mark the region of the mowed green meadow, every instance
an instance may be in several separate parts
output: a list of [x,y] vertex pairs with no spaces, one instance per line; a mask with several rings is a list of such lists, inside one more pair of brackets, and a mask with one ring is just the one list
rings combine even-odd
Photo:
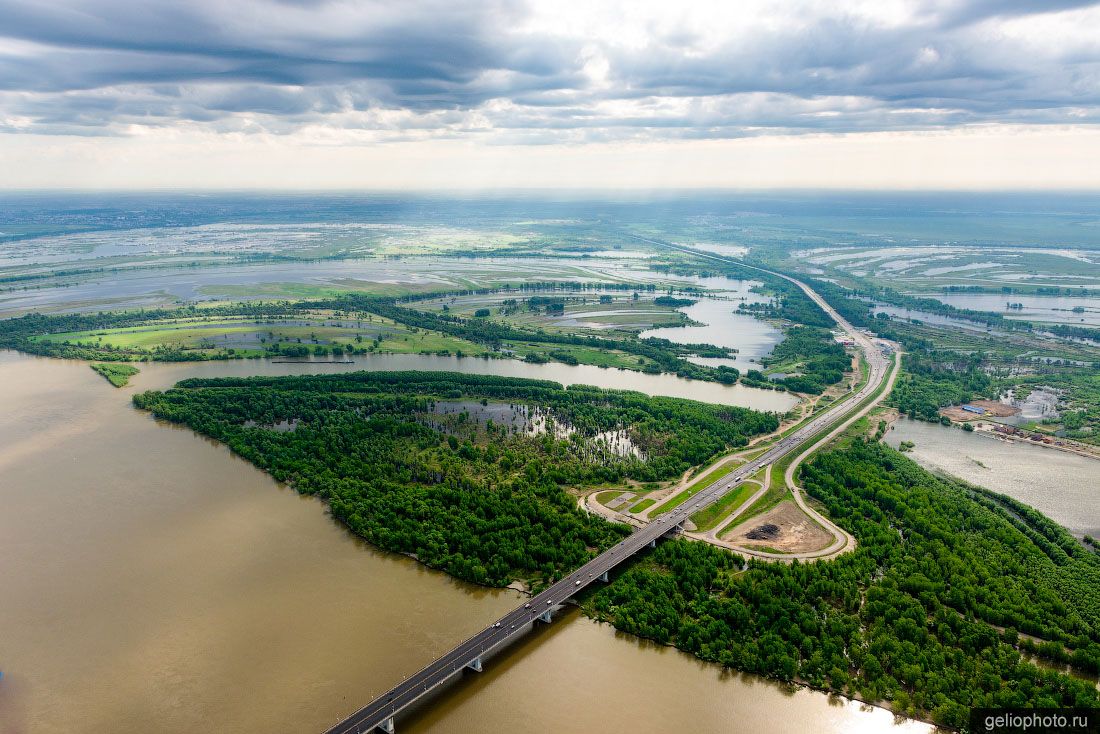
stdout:
[[466,340],[438,333],[415,329],[377,316],[370,319],[336,319],[323,314],[313,318],[298,318],[260,322],[245,318],[202,318],[150,323],[142,326],[42,335],[34,338],[41,341],[87,345],[111,345],[118,348],[148,350],[171,347],[189,350],[211,350],[234,349],[239,352],[261,354],[265,346],[278,342],[309,345],[355,344],[361,347],[375,346],[373,351],[381,353],[413,353],[446,351],[477,355],[485,351],[484,347]]

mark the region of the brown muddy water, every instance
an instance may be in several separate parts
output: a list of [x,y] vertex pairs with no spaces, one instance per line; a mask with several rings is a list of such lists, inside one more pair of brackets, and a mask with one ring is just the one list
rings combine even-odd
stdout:
[[[319,732],[518,602],[517,592],[476,588],[359,542],[327,516],[320,501],[300,497],[223,448],[179,427],[158,423],[129,404],[133,391],[164,386],[190,374],[237,370],[242,364],[146,365],[131,387],[115,389],[80,362],[50,360],[0,352],[0,701],[0,733],[93,733]],[[572,613],[535,633],[444,694],[421,713],[398,724],[402,732],[658,732],[674,730],[721,733],[926,731],[924,724],[902,723],[883,710],[722,670],[671,649],[650,645]]]

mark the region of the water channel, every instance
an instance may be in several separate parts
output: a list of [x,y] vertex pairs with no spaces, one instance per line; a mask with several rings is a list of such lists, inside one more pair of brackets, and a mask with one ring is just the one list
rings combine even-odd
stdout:
[[650,395],[661,395],[750,408],[763,411],[785,412],[799,402],[792,394],[737,385],[728,386],[717,383],[685,379],[666,373],[652,375],[634,371],[583,365],[567,365],[559,363],[533,364],[519,360],[411,354],[377,354],[373,355],[356,355],[343,361],[316,360],[292,361],[261,359],[188,363],[154,363],[141,365],[142,373],[131,382],[143,389],[162,389],[186,377],[204,377],[346,372],[360,370],[410,370],[445,371],[550,380],[566,385],[583,384],[612,389],[633,390]]

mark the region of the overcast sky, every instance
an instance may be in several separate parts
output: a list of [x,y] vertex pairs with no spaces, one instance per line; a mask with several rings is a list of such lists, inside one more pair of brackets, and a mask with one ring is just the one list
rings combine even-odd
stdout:
[[394,188],[805,186],[927,188],[1100,187],[1100,3],[1055,0],[691,1],[577,1],[349,0],[0,0],[0,187],[171,187]]

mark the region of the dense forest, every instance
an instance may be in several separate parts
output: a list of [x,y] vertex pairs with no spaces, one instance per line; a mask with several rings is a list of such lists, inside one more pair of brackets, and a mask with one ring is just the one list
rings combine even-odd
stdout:
[[[563,487],[633,479],[645,481],[669,479],[778,425],[777,417],[744,409],[581,386],[566,389],[554,382],[449,373],[366,372],[337,375],[183,381],[173,390],[135,395],[135,405],[226,443],[232,450],[303,493],[319,495],[329,502],[333,514],[357,533],[384,549],[413,554],[421,561],[469,581],[502,586],[517,578],[537,584],[552,581],[618,540],[626,529],[583,514]],[[557,427],[538,434],[517,430],[502,415],[526,414],[528,407],[541,408]],[[638,454],[609,451],[607,433],[622,432],[638,450]],[[493,402],[497,418],[480,423],[472,414]],[[438,402],[462,403],[462,411],[441,414]]]
[[764,366],[792,365],[796,372],[776,381],[789,390],[802,393],[819,394],[829,386],[841,382],[846,371],[850,369],[852,360],[843,347],[836,342],[829,330],[817,327],[799,326],[789,328],[783,341],[776,345],[769,356],[763,360]]
[[803,469],[803,485],[858,542],[856,551],[826,563],[784,565],[750,561],[746,569],[738,557],[707,544],[679,541],[664,544],[586,602],[589,612],[621,629],[678,647],[729,667],[843,692],[871,701],[885,700],[901,714],[931,716],[937,723],[957,729],[965,724],[969,706],[1100,706],[1100,695],[1092,684],[1030,664],[1023,654],[1034,654],[1087,671],[1100,671],[1100,560],[1058,526],[1023,505],[934,476],[883,445],[859,443],[819,456]]
[[982,357],[979,353],[967,354],[950,351],[938,351],[926,346],[920,347],[909,339],[903,371],[886,401],[908,417],[930,421],[941,421],[939,409],[946,406],[968,402],[976,398],[993,397],[996,392],[994,379],[982,369]]

